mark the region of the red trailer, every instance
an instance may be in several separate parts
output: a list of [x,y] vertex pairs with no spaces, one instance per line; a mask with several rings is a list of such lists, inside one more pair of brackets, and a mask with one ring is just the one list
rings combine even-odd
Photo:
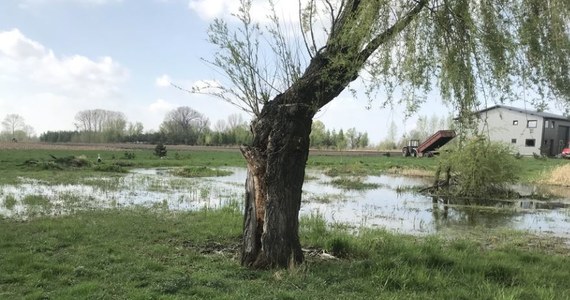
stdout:
[[455,131],[451,130],[439,130],[420,144],[412,143],[402,149],[403,156],[425,156],[430,157],[437,153],[437,150],[441,147],[446,144],[456,136]]

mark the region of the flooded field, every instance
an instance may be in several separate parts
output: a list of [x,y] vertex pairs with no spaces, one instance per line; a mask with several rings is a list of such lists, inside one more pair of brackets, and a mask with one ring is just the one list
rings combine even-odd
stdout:
[[[426,234],[442,231],[483,230],[490,228],[510,228],[570,238],[570,196],[546,201],[523,199],[504,201],[479,200],[475,202],[435,199],[413,192],[413,187],[429,185],[429,180],[422,178],[387,176],[368,176],[362,180],[366,183],[376,184],[379,188],[357,191],[338,188],[330,184],[332,178],[314,170],[308,170],[303,194],[302,215],[319,214],[328,221],[342,223],[357,227],[361,226],[387,229],[401,233]],[[125,176],[88,179],[79,185],[55,185],[22,178],[22,184],[0,186],[0,216],[23,219],[40,215],[53,215],[68,214],[78,210],[106,208],[139,205],[158,209],[181,210],[192,210],[216,208],[226,205],[242,205],[246,170],[242,168],[226,168],[233,173],[229,176],[205,178],[184,178],[173,176],[166,169],[138,169]],[[540,187],[518,186],[517,190],[522,194],[538,194],[551,192]]]

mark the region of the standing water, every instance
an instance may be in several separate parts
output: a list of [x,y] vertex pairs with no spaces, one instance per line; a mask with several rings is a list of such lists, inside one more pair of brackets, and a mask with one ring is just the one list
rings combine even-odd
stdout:
[[[473,203],[436,199],[413,192],[414,188],[429,185],[428,179],[385,175],[365,177],[364,182],[374,184],[378,188],[363,190],[349,190],[336,187],[330,183],[333,179],[315,170],[307,170],[308,179],[303,186],[303,202],[301,208],[301,215],[319,214],[329,222],[346,224],[350,226],[382,228],[402,233],[427,234],[445,230],[463,230],[493,228],[510,228],[570,238],[570,197],[548,201],[540,201],[529,199],[520,199],[505,201],[497,201],[481,199]],[[174,210],[197,210],[207,208],[216,208],[235,203],[242,204],[246,174],[246,168],[224,168],[232,172],[230,176],[203,178],[184,178],[171,175],[166,169],[136,169],[124,177],[112,178],[93,178],[77,185],[55,185],[23,179],[21,184],[0,186],[0,215],[11,218],[27,218],[39,215],[50,215],[69,214],[79,210],[132,206],[136,205]],[[524,193],[536,192],[535,187],[519,186],[518,190]]]

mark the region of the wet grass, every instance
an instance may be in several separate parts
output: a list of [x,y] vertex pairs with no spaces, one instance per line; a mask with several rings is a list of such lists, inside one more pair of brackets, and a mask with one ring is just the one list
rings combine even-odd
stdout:
[[343,176],[352,176],[379,175],[392,172],[390,170],[398,169],[399,170],[423,170],[429,172],[435,172],[437,166],[438,158],[431,159],[423,158],[386,157],[384,156],[337,156],[311,155],[307,164],[308,167],[312,167],[324,170],[325,175],[332,177]]
[[27,195],[22,199],[22,203],[25,205],[32,206],[40,206],[47,207],[51,205],[50,200],[46,197],[43,195],[35,195],[31,194],[33,195]]
[[12,195],[6,195],[3,202],[3,205],[6,209],[11,210],[14,208],[17,203],[17,199]]
[[331,180],[330,184],[338,188],[349,190],[359,190],[376,189],[380,187],[380,184],[363,182],[365,181],[360,177],[351,177],[343,176],[338,178]]
[[[20,178],[33,178],[52,183],[63,184],[75,184],[86,178],[114,175],[120,175],[132,168],[165,168],[191,166],[205,166],[214,168],[225,166],[234,166],[245,167],[245,163],[239,151],[207,151],[177,150],[169,151],[167,158],[161,159],[155,156],[152,149],[134,149],[126,152],[122,149],[112,150],[98,150],[24,149],[13,150],[7,149],[0,149],[0,184],[16,184],[20,182]],[[62,158],[79,158],[86,163],[78,167],[63,167],[59,165],[53,168],[37,167],[45,165],[53,165],[49,162],[53,157]],[[29,165],[28,161],[37,161],[38,165]],[[97,156],[102,157],[102,163],[97,163]]]
[[204,177],[218,177],[231,175],[233,172],[226,170],[216,169],[204,166],[189,166],[191,167],[177,168],[172,170],[171,173],[176,176],[191,178]]
[[[417,238],[373,230],[362,230],[356,235],[341,227],[331,226],[318,216],[306,217],[301,220],[300,236],[306,249],[307,262],[290,270],[253,271],[240,267],[238,254],[242,220],[239,211],[233,207],[212,211],[206,210],[190,213],[172,213],[158,207],[152,210],[139,208],[89,211],[56,218],[41,217],[28,221],[0,220],[0,267],[0,299],[84,299],[88,298],[123,299],[348,299],[566,299],[570,294],[569,254],[553,240],[536,241],[523,234],[506,233],[502,236],[483,236],[471,239],[445,239],[438,237]],[[336,258],[324,259],[322,253],[332,254]],[[489,245],[494,239],[500,240],[500,244]]]
[[327,204],[346,200],[345,196],[341,194],[310,194],[304,193],[303,202],[316,203]]

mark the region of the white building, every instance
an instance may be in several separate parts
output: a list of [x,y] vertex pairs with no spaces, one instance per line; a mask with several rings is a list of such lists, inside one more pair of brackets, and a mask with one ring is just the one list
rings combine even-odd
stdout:
[[483,133],[489,136],[490,140],[507,143],[511,144],[517,152],[523,155],[533,155],[533,153],[553,156],[561,153],[562,149],[567,146],[570,138],[570,119],[567,117],[550,113],[533,111],[502,105],[497,105],[477,112],[479,123],[479,130]]

